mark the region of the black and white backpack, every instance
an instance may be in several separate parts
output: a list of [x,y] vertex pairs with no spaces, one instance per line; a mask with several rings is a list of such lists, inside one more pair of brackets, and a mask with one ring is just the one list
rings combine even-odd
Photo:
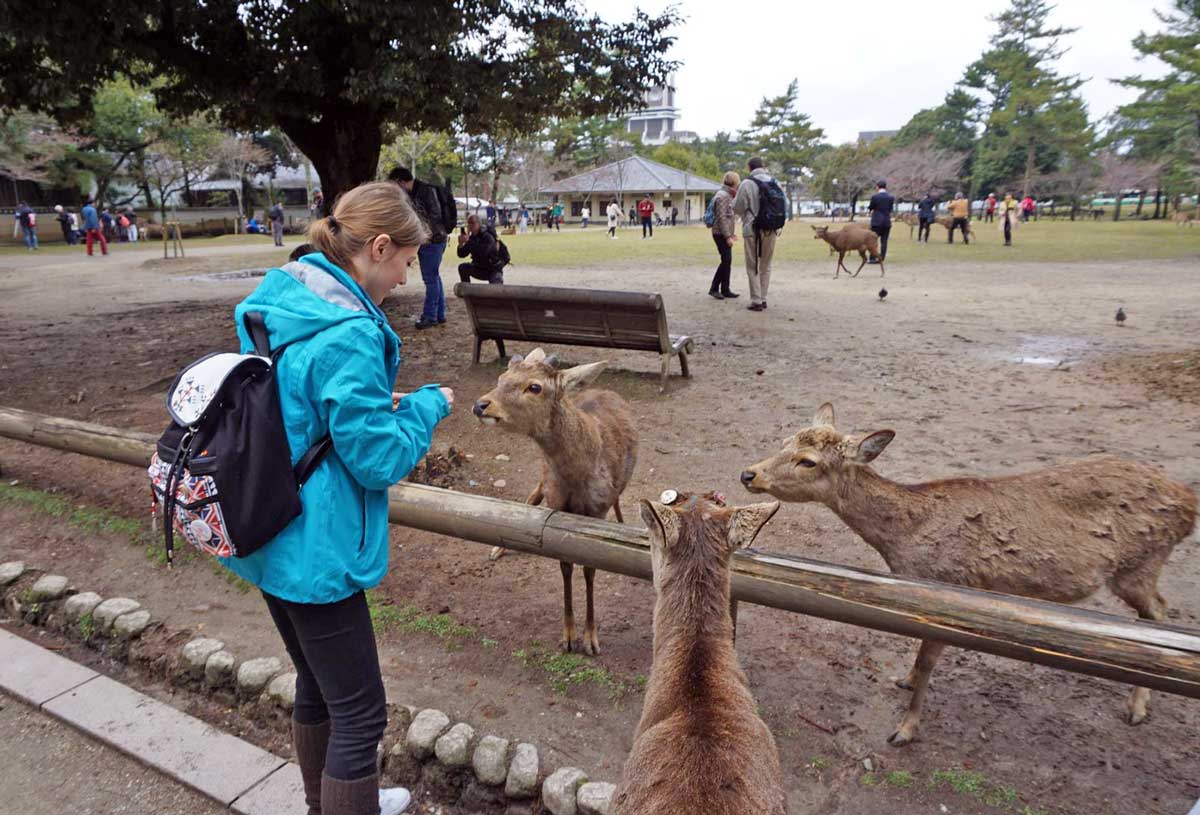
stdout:
[[179,535],[201,551],[219,557],[243,557],[263,547],[302,512],[299,490],[333,444],[327,435],[308,450],[293,469],[280,405],[274,367],[286,345],[272,351],[262,313],[250,312],[245,315],[246,327],[256,349],[254,354],[216,353],[202,358],[184,368],[167,392],[167,408],[172,421],[160,438],[148,470],[153,494],[155,519],[161,512],[168,566],[173,562],[174,536]]

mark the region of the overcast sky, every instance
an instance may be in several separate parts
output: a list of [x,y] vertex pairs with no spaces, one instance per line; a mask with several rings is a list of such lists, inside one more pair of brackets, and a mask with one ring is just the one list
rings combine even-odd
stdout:
[[[709,137],[719,130],[745,129],[763,96],[782,94],[791,78],[799,78],[799,106],[833,143],[853,140],[861,130],[897,130],[918,110],[937,105],[987,45],[996,25],[987,19],[1002,5],[974,0],[943,2],[902,2],[898,0],[847,0],[817,3],[800,0],[689,0],[679,3],[686,20],[679,26],[672,58],[684,62],[676,77],[677,101],[682,116],[675,126]],[[1136,95],[1107,80],[1136,73],[1162,74],[1158,61],[1139,62],[1130,42],[1139,31],[1162,28],[1152,10],[1168,8],[1165,0],[1058,0],[1051,23],[1080,28],[1063,42],[1071,48],[1058,64],[1061,70],[1090,80],[1080,89],[1094,120]],[[654,14],[671,4],[666,0],[599,0],[591,5],[607,20],[628,19],[638,6]]]

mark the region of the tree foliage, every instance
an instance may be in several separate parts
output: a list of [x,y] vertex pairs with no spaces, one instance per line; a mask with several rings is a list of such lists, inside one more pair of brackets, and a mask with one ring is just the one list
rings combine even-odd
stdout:
[[775,175],[787,188],[789,198],[794,199],[795,188],[811,173],[818,147],[824,134],[823,130],[812,125],[810,117],[797,109],[799,80],[793,79],[783,94],[776,97],[764,97],[749,128],[741,137],[741,141],[752,151],[761,155]]
[[0,108],[23,104],[67,116],[85,107],[100,80],[124,71],[135,78],[159,80],[158,101],[165,110],[181,115],[213,109],[228,127],[247,133],[277,126],[314,162],[328,201],[340,191],[374,177],[386,123],[399,122],[413,129],[448,131],[455,125],[468,133],[537,131],[547,116],[603,115],[639,104],[645,76],[660,76],[676,67],[665,58],[679,14],[673,8],[655,17],[639,11],[631,20],[610,25],[586,11],[580,0],[428,0],[419,4],[366,0],[332,3],[297,0],[135,0],[120,4],[97,4],[80,0],[0,0],[5,29],[0,41]]

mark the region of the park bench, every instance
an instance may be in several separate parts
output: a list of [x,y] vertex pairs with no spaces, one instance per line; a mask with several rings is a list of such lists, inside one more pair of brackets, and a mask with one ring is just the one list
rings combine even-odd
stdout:
[[454,293],[464,301],[475,333],[473,361],[479,363],[483,341],[494,340],[501,358],[507,357],[503,340],[509,339],[557,344],[601,347],[660,353],[662,367],[661,392],[666,390],[672,357],[679,356],[682,376],[690,378],[687,354],[694,349],[690,336],[670,336],[661,294],[530,286],[472,284],[458,283]]

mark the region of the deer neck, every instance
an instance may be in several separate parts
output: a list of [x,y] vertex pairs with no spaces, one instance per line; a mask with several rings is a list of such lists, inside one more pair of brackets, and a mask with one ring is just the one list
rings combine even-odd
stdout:
[[891,568],[894,553],[927,519],[930,508],[927,499],[921,494],[881,476],[868,466],[854,466],[845,471],[833,500],[827,504],[844,522],[866,542],[878,551]]
[[654,627],[653,660],[655,665],[671,665],[677,668],[661,679],[668,684],[694,691],[698,678],[712,673],[711,666],[720,661],[733,658],[732,623],[729,613],[730,577],[728,568],[720,572],[701,566],[694,566],[705,573],[680,575],[660,591],[654,610]]
[[555,404],[547,427],[543,432],[534,434],[533,438],[554,470],[562,474],[568,474],[576,470],[586,473],[591,471],[596,458],[600,453],[600,435],[593,419],[578,409],[568,399],[560,399]]

